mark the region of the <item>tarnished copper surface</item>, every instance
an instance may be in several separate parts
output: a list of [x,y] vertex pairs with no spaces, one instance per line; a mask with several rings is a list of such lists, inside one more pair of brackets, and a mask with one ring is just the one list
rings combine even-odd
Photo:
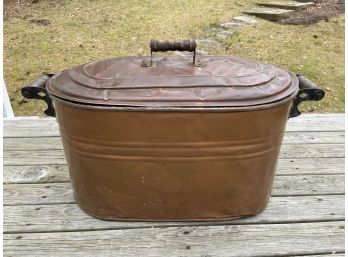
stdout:
[[228,219],[256,214],[264,209],[270,196],[277,158],[293,97],[287,97],[282,104],[261,110],[237,111],[232,108],[223,112],[169,111],[136,111],[101,109],[87,109],[61,101],[54,100],[55,107],[75,195],[78,204],[84,211],[98,218],[110,220],[205,220]]
[[298,82],[295,75],[284,70],[276,68],[270,65],[256,62],[238,57],[200,57],[201,68],[193,66],[191,57],[154,57],[151,67],[141,67],[144,57],[123,57],[94,62],[63,71],[57,74],[48,81],[47,90],[49,94],[67,100],[87,104],[113,106],[146,107],[231,107],[252,106],[270,103],[283,99],[294,93],[298,88]]

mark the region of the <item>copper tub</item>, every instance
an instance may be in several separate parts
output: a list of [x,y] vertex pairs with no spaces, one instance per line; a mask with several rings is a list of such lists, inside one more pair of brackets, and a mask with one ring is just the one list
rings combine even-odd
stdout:
[[[222,220],[254,215],[260,212],[266,207],[271,191],[278,156],[288,118],[300,115],[297,105],[305,100],[321,100],[325,92],[315,87],[309,80],[272,66],[237,57],[201,57],[197,60],[186,57],[154,57],[128,57],[111,59],[95,62],[65,70],[54,75],[46,75],[33,84],[22,89],[23,97],[46,100],[48,108],[45,113],[57,117],[76,201],[82,210],[100,219],[113,220],[164,220],[169,221]],[[173,50],[196,52],[195,41],[190,40],[179,43],[151,41],[151,52]]]

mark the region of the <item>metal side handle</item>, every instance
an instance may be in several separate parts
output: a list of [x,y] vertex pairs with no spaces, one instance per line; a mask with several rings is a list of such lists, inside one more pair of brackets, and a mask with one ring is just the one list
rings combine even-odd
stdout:
[[318,101],[324,98],[325,94],[325,91],[321,89],[312,81],[301,75],[297,75],[297,77],[299,81],[299,91],[294,100],[293,101],[293,105],[292,105],[289,117],[290,118],[300,116],[301,112],[298,108],[299,104],[303,102],[304,101]]
[[51,98],[48,95],[46,89],[46,85],[47,81],[55,74],[45,74],[30,84],[26,86],[21,89],[21,93],[25,98],[30,99],[36,99],[45,101],[47,105],[47,109],[44,112],[46,115],[55,117],[55,111],[52,102]]

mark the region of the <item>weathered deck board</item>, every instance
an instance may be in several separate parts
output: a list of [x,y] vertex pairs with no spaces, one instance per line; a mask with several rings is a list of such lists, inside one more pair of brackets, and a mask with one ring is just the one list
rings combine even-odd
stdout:
[[323,131],[325,132],[319,131],[321,132],[302,131],[292,132],[290,131],[285,133],[283,140],[283,144],[304,144],[308,143],[312,144],[317,143],[324,144],[326,143],[331,144],[335,144],[344,143],[345,137],[345,132],[343,131]]
[[345,130],[344,122],[345,124],[344,114],[304,114],[300,116],[295,118],[291,118],[287,124],[286,131],[312,131],[314,132],[319,131],[340,131]]
[[13,119],[4,120],[3,129],[4,137],[45,137],[60,136],[59,132],[58,125],[55,118],[47,117],[17,117]]
[[309,223],[249,225],[206,226],[186,227],[174,227],[166,228],[113,230],[75,232],[47,233],[4,234],[4,246],[5,256],[64,256],[123,256],[127,257],[134,256],[146,256],[157,257],[169,256],[173,257],[180,256],[200,257],[205,256],[217,257],[250,256],[265,256],[290,255],[322,254],[334,251],[339,253],[344,251],[344,222],[340,221],[333,222]]
[[3,166],[3,184],[22,183],[41,183],[62,182],[66,182],[70,181],[69,173],[68,168],[66,164],[59,165],[42,165],[20,166]]
[[309,175],[287,176],[279,176],[275,177],[272,192],[272,196],[301,195],[314,195],[337,194],[344,194],[345,190],[344,185],[344,174],[340,175]]
[[[65,164],[66,162],[63,150],[37,150],[33,151],[28,149],[29,150],[9,150],[4,152],[4,165],[28,165],[55,164]],[[345,151],[344,144],[299,144],[293,145],[283,145],[280,152],[279,158],[309,158],[307,157],[316,158],[333,158],[344,157]]]
[[[42,118],[30,117],[28,118],[18,118],[10,120],[6,120],[4,123],[4,137],[42,137],[59,136],[58,125],[55,118]],[[316,115],[308,114],[304,114],[299,117],[290,119],[287,125],[287,131],[344,131],[344,114],[314,114]]]
[[[15,166],[4,166],[3,171],[3,181],[5,184],[18,183],[37,183],[66,182],[70,181],[67,164],[53,165],[46,164],[48,165]],[[336,174],[344,174],[344,158],[302,158],[300,159],[279,159],[278,162],[276,175],[313,175]]]
[[[42,183],[40,184],[12,184],[4,185],[4,205],[11,205],[44,204],[73,203],[75,202],[72,191],[71,184],[69,183],[50,183],[48,184]],[[339,175],[319,175],[285,176],[277,176],[274,181],[272,193],[273,196],[283,196],[308,195],[344,194],[344,174]]]
[[86,214],[75,204],[34,205],[8,206],[4,206],[4,233],[30,232],[69,231],[80,231],[104,229],[124,229],[129,228],[183,226],[211,225],[236,224],[254,224],[306,222],[323,221],[331,221],[344,220],[344,195],[324,195],[322,196],[308,196],[286,197],[272,197],[266,209],[261,213],[255,216],[247,218],[220,222],[213,221],[209,222],[125,222],[127,221],[116,222],[104,221],[96,219]]

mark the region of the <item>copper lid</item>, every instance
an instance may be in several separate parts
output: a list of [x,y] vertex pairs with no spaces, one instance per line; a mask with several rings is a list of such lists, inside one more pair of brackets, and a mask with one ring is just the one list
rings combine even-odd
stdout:
[[216,57],[210,56],[200,57],[198,65],[193,65],[191,57],[168,56],[166,57],[157,57],[149,64],[149,59],[144,57],[126,57],[109,59],[90,63],[62,71],[51,78],[47,85],[48,92],[52,95],[65,100],[86,104],[113,106],[146,107],[239,107],[261,105],[284,99],[298,90],[298,81],[295,75],[284,70],[265,64],[234,56],[226,57]]

